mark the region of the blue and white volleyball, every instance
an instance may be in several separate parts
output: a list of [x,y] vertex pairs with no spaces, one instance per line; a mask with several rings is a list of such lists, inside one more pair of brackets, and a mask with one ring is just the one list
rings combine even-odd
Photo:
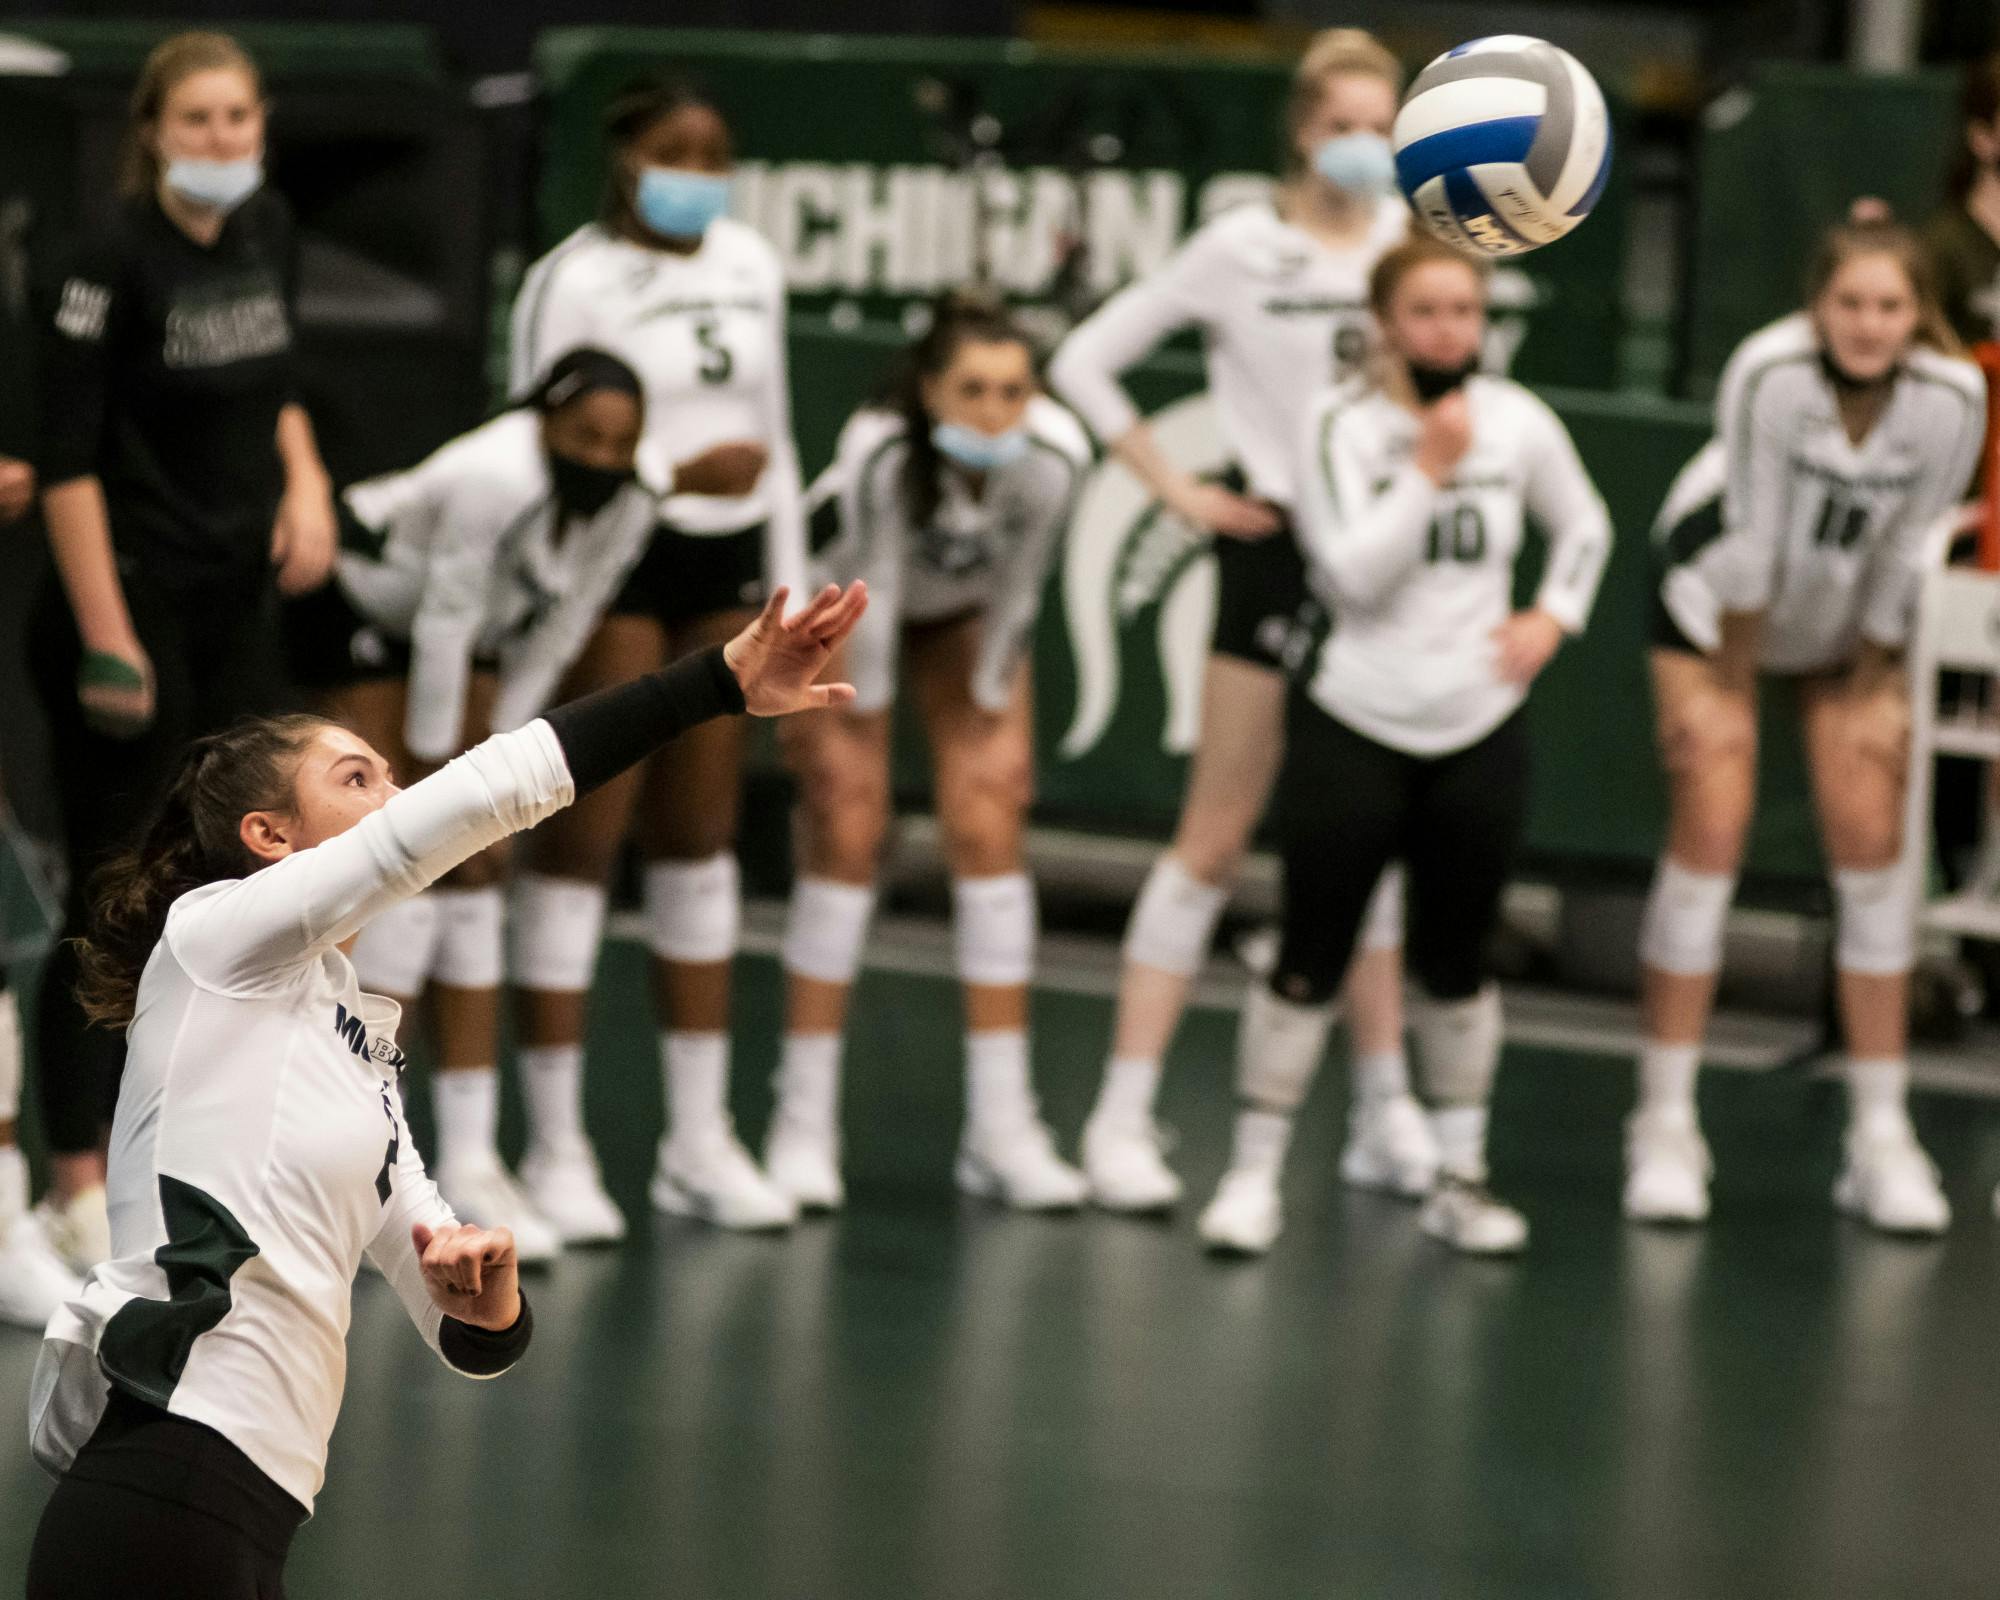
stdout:
[[1516,34],[1470,40],[1434,60],[1412,83],[1394,124],[1393,143],[1399,182],[1417,217],[1432,234],[1461,249],[1491,256],[1515,256],[1561,238],[1584,220],[1603,192],[1612,161],[1609,122],[1601,90],[1589,72],[1566,51],[1540,40]]

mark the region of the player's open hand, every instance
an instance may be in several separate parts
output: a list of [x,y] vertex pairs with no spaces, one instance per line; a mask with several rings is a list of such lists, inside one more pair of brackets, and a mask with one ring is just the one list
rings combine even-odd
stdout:
[[1252,541],[1268,537],[1283,528],[1283,519],[1270,504],[1232,491],[1222,485],[1194,480],[1168,498],[1169,508],[1195,526],[1224,537]]
[[321,586],[329,578],[338,550],[338,527],[330,486],[322,478],[288,487],[281,500],[272,530],[271,561],[277,569],[279,590],[288,597],[307,593]]
[[513,1328],[521,1312],[515,1243],[511,1231],[460,1225],[431,1229],[420,1223],[412,1226],[412,1242],[417,1252],[429,1297],[443,1312],[461,1322],[496,1332]]
[[868,603],[865,584],[858,581],[844,589],[830,583],[789,619],[783,614],[790,591],[780,586],[757,618],[724,647],[724,658],[743,689],[747,711],[758,716],[779,716],[803,710],[843,705],[854,700],[855,688],[846,683],[818,684],[815,680],[858,621]]
[[1537,607],[1514,612],[1493,633],[1497,649],[1495,671],[1502,682],[1519,687],[1529,686],[1553,657],[1565,637],[1565,630],[1553,615]]

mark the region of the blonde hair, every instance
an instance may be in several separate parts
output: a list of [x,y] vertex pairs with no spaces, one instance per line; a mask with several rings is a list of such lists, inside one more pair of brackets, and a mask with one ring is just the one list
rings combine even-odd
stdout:
[[1809,309],[1821,298],[1839,271],[1852,261],[1869,255],[1887,255],[1904,271],[1917,305],[1918,321],[1912,342],[1953,357],[1963,355],[1964,349],[1942,309],[1929,259],[1917,237],[1903,225],[1886,217],[1838,223],[1822,236],[1807,273],[1805,303]]
[[173,90],[192,75],[211,70],[236,70],[246,78],[256,99],[263,101],[262,77],[252,58],[233,37],[219,32],[191,31],[169,37],[152,50],[142,67],[131,99],[120,181],[121,190],[132,197],[150,193],[160,181],[161,167],[151,136]]
[[1330,78],[1352,75],[1375,77],[1387,83],[1393,92],[1400,94],[1405,78],[1400,60],[1372,34],[1359,28],[1330,28],[1313,35],[1293,72],[1284,118],[1288,160],[1297,160],[1294,148],[1298,131],[1318,106]]

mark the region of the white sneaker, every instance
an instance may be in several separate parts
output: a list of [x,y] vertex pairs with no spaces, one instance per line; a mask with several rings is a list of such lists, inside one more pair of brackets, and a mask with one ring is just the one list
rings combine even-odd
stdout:
[[1413,1097],[1406,1093],[1380,1099],[1357,1098],[1350,1107],[1348,1140],[1341,1161],[1341,1176],[1351,1186],[1419,1199],[1429,1194],[1436,1182],[1440,1156],[1429,1118]]
[[1642,1111],[1631,1115],[1626,1124],[1624,1215],[1629,1219],[1642,1222],[1695,1224],[1704,1221],[1710,1213],[1709,1182],[1713,1169],[1709,1149],[1696,1124],[1685,1115]]
[[721,1228],[743,1231],[771,1231],[789,1228],[797,1219],[799,1209],[793,1199],[770,1182],[726,1122],[693,1138],[675,1135],[662,1140],[650,1189],[652,1204],[662,1212],[701,1219]]
[[1238,1169],[1225,1173],[1214,1196],[1198,1221],[1198,1232],[1210,1251],[1227,1254],[1260,1255],[1268,1252],[1282,1228],[1282,1207],[1275,1175],[1261,1171]]
[[1859,1133],[1851,1129],[1845,1142],[1845,1163],[1833,1190],[1836,1207],[1882,1231],[1895,1234],[1936,1235],[1945,1231],[1951,1219],[1951,1209],[1941,1189],[1937,1168],[1918,1143],[1912,1130],[1905,1128]]
[[46,1243],[72,1272],[80,1276],[112,1256],[106,1193],[102,1184],[94,1185],[72,1197],[68,1204],[59,1204],[51,1191],[32,1213]]
[[833,1212],[844,1207],[845,1193],[840,1164],[840,1145],[837,1133],[813,1127],[780,1111],[774,1118],[765,1146],[765,1170],[771,1183],[791,1199],[801,1212]]
[[1083,1165],[1094,1204],[1104,1209],[1133,1215],[1169,1211],[1182,1197],[1184,1185],[1165,1160],[1160,1128],[1151,1120],[1119,1123],[1095,1117],[1085,1124],[1082,1142]]
[[1495,1199],[1482,1184],[1444,1174],[1420,1213],[1420,1227],[1433,1238],[1462,1253],[1482,1255],[1512,1254],[1523,1250],[1528,1240],[1528,1224],[1519,1212]]
[[435,1180],[441,1194],[462,1222],[485,1228],[507,1228],[513,1235],[518,1263],[524,1267],[552,1263],[563,1243],[555,1227],[540,1212],[498,1159],[491,1156],[439,1167]]
[[563,1245],[602,1245],[622,1242],[627,1234],[626,1218],[603,1187],[600,1170],[593,1150],[587,1139],[577,1138],[558,1145],[531,1145],[519,1168],[520,1184],[535,1210],[553,1226]]
[[82,1279],[72,1272],[45,1237],[39,1221],[32,1215],[21,1215],[0,1224],[0,1321],[40,1333],[60,1306],[82,1290]]
[[1057,1155],[1052,1133],[1037,1116],[1008,1127],[982,1129],[969,1124],[962,1138],[954,1175],[962,1191],[1024,1211],[1059,1211],[1079,1208],[1090,1190],[1084,1175]]

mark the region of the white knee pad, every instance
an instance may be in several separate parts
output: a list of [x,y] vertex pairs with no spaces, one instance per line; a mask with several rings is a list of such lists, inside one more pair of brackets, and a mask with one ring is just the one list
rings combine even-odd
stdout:
[[852,984],[858,972],[867,930],[877,898],[873,886],[848,884],[822,878],[800,877],[793,888],[782,952],[786,972],[826,983]]
[[730,960],[737,953],[741,916],[740,873],[734,854],[723,852],[702,860],[657,862],[646,867],[644,897],[649,947],[661,960],[686,963],[712,963]]
[[1248,988],[1239,1022],[1237,1050],[1237,1088],[1241,1098],[1262,1108],[1291,1114],[1303,1104],[1319,1069],[1336,1011],[1333,1003],[1300,1004],[1275,995],[1264,981],[1254,981]]
[[1125,962],[1189,977],[1198,973],[1207,954],[1216,924],[1228,900],[1228,890],[1194,878],[1171,853],[1161,855],[1151,868],[1128,923],[1122,952]]
[[1358,940],[1358,948],[1364,950],[1399,950],[1404,942],[1405,874],[1401,863],[1393,863],[1383,870],[1365,912]]
[[1412,984],[1408,1012],[1421,1090],[1434,1107],[1483,1105],[1490,1099],[1503,1043],[1503,1013],[1498,985],[1489,982],[1470,998],[1440,1002]]
[[592,988],[606,910],[607,894],[601,885],[578,880],[530,873],[519,876],[514,885],[509,929],[509,969],[513,982],[524,989],[548,992],[583,992]]
[[369,991],[406,998],[420,997],[428,984],[436,954],[440,917],[432,891],[397,903],[374,917],[358,934],[351,957],[361,986]]
[[12,988],[0,991],[0,1122],[12,1122],[18,1118],[22,1071],[23,1049],[18,1003]]
[[1728,912],[1736,888],[1735,874],[1698,872],[1680,865],[1670,856],[1663,856],[1655,875],[1642,920],[1639,952],[1643,963],[1660,971],[1680,976],[1707,976],[1720,971]]
[[1868,975],[1896,975],[1909,971],[1914,964],[1916,941],[1916,909],[1910,876],[1900,864],[1875,870],[1837,869],[1831,874],[1838,911],[1836,966],[1842,971]]
[[958,975],[965,983],[990,986],[1023,985],[1031,980],[1037,931],[1036,903],[1033,883],[1024,873],[953,880],[955,955]]
[[496,886],[466,889],[442,888],[431,890],[429,897],[437,903],[439,923],[436,951],[431,974],[435,981],[459,989],[496,989],[503,983],[505,963],[504,937],[505,903],[502,888]]

